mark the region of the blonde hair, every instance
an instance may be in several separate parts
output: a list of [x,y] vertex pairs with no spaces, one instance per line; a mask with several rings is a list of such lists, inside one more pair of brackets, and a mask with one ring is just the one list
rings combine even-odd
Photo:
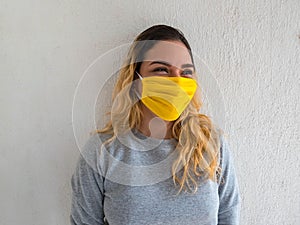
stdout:
[[[203,181],[209,179],[215,182],[221,173],[221,169],[219,165],[220,149],[220,136],[223,131],[215,126],[210,118],[198,112],[202,106],[199,84],[196,93],[187,107],[180,116],[174,123],[172,129],[172,135],[178,142],[176,147],[179,149],[179,156],[174,162],[172,166],[172,177],[175,186],[179,185],[179,193],[184,189],[188,189],[196,193],[199,184],[198,178],[203,178]],[[111,117],[110,121],[101,129],[95,132],[102,133],[113,135],[103,144],[113,141],[119,134],[140,126],[143,117],[141,108],[142,104],[134,92],[134,88],[132,85],[138,65],[137,61],[141,48],[138,43],[138,37],[132,44],[122,68],[119,72],[119,76],[113,91],[112,98],[114,111],[108,113]],[[183,171],[182,177],[179,177],[176,171],[182,167]],[[124,121],[128,121],[128,125],[124,127]]]

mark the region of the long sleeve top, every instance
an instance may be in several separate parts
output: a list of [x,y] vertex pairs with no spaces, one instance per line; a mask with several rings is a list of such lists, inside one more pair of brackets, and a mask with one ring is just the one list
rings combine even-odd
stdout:
[[100,225],[104,224],[115,225],[170,224],[174,225],[178,224],[192,225],[196,224],[207,225],[225,224],[230,225],[239,224],[241,200],[233,159],[228,143],[225,138],[221,136],[220,159],[219,163],[222,169],[220,181],[216,182],[206,180],[200,184],[196,193],[181,192],[178,196],[171,175],[164,165],[170,165],[176,145],[176,139],[166,139],[160,140],[148,137],[136,130],[132,135],[118,138],[103,149],[103,143],[105,139],[99,134],[92,136],[83,147],[74,173],[71,178],[72,194],[72,201],[70,219],[71,225]]

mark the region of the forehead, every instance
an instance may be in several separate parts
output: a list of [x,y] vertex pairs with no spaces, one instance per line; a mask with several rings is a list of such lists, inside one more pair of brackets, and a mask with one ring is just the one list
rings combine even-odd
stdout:
[[144,61],[164,61],[169,63],[172,65],[180,68],[182,64],[192,64],[192,60],[189,51],[183,43],[179,41],[159,41],[145,54]]

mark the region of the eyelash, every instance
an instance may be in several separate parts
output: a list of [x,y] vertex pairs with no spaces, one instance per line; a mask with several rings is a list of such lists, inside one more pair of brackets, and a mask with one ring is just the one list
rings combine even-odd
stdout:
[[[189,74],[188,75],[192,75],[193,74],[193,71],[192,70],[184,70],[183,73]],[[187,73],[186,73],[187,72]]]
[[159,67],[157,68],[156,68],[152,71],[155,72],[160,72],[165,71],[163,72],[168,72],[168,69],[167,68]]
[[[167,72],[168,74],[168,69],[163,67],[157,67],[159,68],[155,68],[152,72]],[[191,70],[184,70],[182,73],[185,75],[192,75],[193,73],[193,71]]]

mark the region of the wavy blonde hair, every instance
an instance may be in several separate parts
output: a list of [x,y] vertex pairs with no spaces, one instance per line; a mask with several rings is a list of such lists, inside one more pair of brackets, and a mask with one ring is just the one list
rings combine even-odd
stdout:
[[[209,117],[198,112],[202,106],[199,84],[196,93],[187,107],[180,116],[174,123],[172,129],[172,137],[178,141],[177,146],[179,150],[179,156],[172,165],[172,175],[174,184],[179,186],[178,194],[184,189],[188,189],[196,193],[199,184],[198,178],[208,179],[216,181],[222,171],[219,165],[220,149],[220,135],[223,131],[215,126]],[[108,113],[111,117],[110,121],[101,129],[95,132],[113,135],[105,143],[111,142],[120,134],[129,130],[140,126],[143,118],[141,107],[141,102],[134,92],[133,82],[136,78],[135,71],[138,71],[146,52],[159,40],[179,40],[185,43],[188,49],[191,50],[185,38],[183,41],[183,34],[177,29],[164,25],[156,25],[146,30],[137,37],[130,48],[126,59],[122,67],[119,72],[119,76],[113,91],[112,98],[113,106],[114,110]],[[147,42],[143,43],[140,41],[147,40],[154,40],[150,34],[156,35],[156,41],[152,43]],[[180,168],[184,169],[181,177],[176,173]],[[166,38],[166,34],[162,34],[161,37],[157,37],[161,33],[166,32],[166,28],[169,33]],[[128,125],[124,126],[124,121],[128,121]],[[174,39],[174,34],[169,32],[178,33]]]

